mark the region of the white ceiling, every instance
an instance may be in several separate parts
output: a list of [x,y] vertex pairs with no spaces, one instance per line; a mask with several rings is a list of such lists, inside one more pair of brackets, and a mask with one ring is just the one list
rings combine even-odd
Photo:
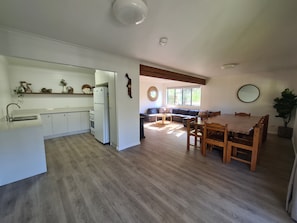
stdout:
[[[111,8],[113,0],[51,0],[47,1],[37,0],[0,0],[0,25],[6,27],[40,35],[88,47],[129,57],[198,75],[208,77],[233,73],[239,73],[272,72],[287,69],[297,69],[297,0],[146,0],[149,10],[148,18],[142,24],[135,26],[126,26],[119,23],[112,15]],[[221,65],[232,62],[241,63],[236,69],[220,70]],[[168,46],[162,47],[158,44],[159,38],[164,36],[168,37]]]

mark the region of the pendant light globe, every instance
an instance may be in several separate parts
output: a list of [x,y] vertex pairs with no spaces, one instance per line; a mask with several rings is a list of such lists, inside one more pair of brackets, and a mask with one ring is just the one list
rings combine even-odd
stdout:
[[144,21],[147,16],[148,12],[148,9],[146,3],[142,0],[115,0],[113,3],[112,8],[114,15],[118,21],[125,25],[136,25],[140,24]]

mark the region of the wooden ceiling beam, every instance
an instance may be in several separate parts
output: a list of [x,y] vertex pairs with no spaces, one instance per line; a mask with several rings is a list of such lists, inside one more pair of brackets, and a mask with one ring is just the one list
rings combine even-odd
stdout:
[[185,82],[194,83],[202,85],[206,85],[206,80],[201,78],[191,76],[175,72],[165,70],[148,66],[140,64],[140,75],[158,78],[168,79],[170,80],[181,81]]

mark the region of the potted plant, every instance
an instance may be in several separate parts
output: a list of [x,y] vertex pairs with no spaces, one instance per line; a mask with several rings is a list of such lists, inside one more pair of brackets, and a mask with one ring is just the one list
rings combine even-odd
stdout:
[[278,114],[275,116],[283,119],[284,126],[279,126],[278,131],[278,136],[286,138],[291,138],[292,136],[293,128],[289,127],[288,126],[289,122],[291,121],[292,113],[295,108],[297,104],[297,95],[293,94],[293,90],[291,90],[287,88],[285,90],[281,92],[281,97],[278,97],[274,99],[274,106],[273,106],[276,110]]

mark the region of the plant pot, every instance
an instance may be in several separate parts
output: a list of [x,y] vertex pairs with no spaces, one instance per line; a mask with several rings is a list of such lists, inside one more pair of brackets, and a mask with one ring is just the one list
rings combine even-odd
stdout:
[[278,128],[278,136],[284,138],[292,138],[293,130],[294,129],[290,127],[286,127],[280,126]]

